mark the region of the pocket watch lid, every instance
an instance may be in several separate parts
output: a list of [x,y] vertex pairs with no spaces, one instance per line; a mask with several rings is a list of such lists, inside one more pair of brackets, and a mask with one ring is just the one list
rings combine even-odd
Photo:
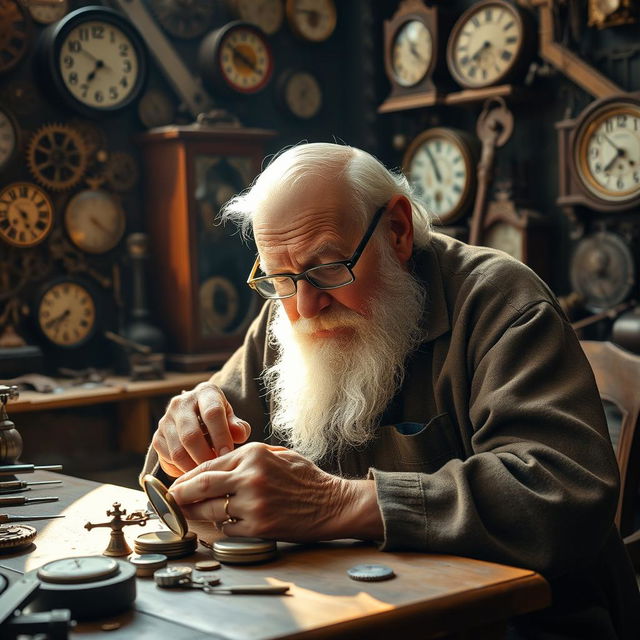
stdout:
[[163,523],[173,532],[182,539],[188,532],[188,524],[179,506],[169,492],[166,486],[157,478],[150,474],[146,474],[142,480],[143,488],[150,502],[153,509]]

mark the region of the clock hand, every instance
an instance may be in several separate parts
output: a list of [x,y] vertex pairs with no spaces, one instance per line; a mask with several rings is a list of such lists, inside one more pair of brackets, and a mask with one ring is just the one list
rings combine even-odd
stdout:
[[424,59],[419,53],[416,48],[415,43],[411,42],[409,45],[410,51],[413,56],[418,60],[422,62],[424,61]]
[[242,61],[247,66],[252,70],[255,71],[256,69],[255,63],[251,60],[235,47],[231,47],[234,57]]
[[101,222],[100,220],[92,216],[89,219],[94,225],[95,226],[101,230],[107,233],[110,233],[110,230],[105,227]]
[[471,59],[475,61],[479,59],[483,52],[487,49],[491,47],[491,42],[487,41],[484,41],[484,42],[480,48],[471,56]]
[[46,322],[43,326],[47,329],[51,329],[54,325],[58,325],[70,315],[70,310],[65,308],[65,311],[58,316]]
[[425,151],[433,167],[436,178],[436,179],[440,184],[442,181],[442,176],[439,170],[431,151],[428,147],[425,147]]

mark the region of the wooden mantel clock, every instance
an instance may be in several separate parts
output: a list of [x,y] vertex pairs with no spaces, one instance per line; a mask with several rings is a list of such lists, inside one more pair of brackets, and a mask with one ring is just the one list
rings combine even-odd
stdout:
[[220,207],[235,194],[246,188],[258,173],[264,156],[264,145],[275,132],[229,125],[207,126],[194,125],[155,128],[138,137],[144,164],[145,219],[152,247],[153,291],[157,318],[167,333],[169,341],[167,363],[171,368],[188,371],[205,370],[222,364],[241,343],[246,329],[258,310],[260,302],[245,283],[255,256],[253,251],[242,242],[235,229],[215,224]]

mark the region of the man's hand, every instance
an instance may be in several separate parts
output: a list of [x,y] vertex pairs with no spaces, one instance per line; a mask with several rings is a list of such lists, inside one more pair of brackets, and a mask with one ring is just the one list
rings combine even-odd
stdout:
[[373,480],[347,480],[328,474],[294,451],[281,447],[275,447],[259,443],[251,443],[223,457],[207,461],[181,476],[169,489],[187,519],[222,523],[230,517],[238,522],[224,524],[224,534],[235,536],[253,536],[284,541],[305,541],[353,537],[367,539],[383,539],[382,519],[377,502]]
[[152,445],[159,457],[160,466],[170,476],[177,477],[206,461],[223,455],[234,449],[234,443],[241,443],[246,441],[251,431],[249,424],[237,417],[221,389],[210,382],[203,382],[190,391],[172,398],[165,414],[161,419],[152,441]]

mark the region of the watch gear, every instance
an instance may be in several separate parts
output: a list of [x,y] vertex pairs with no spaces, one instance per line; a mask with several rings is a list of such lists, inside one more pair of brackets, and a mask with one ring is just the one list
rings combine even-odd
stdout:
[[36,536],[37,531],[34,527],[27,525],[0,526],[0,553],[8,553],[29,546]]
[[216,5],[208,0],[191,0],[187,2],[180,0],[150,0],[149,4],[153,13],[158,21],[169,34],[175,37],[187,39],[194,38],[202,35],[209,29]]
[[78,184],[84,175],[88,162],[88,153],[82,136],[75,128],[64,124],[56,123],[42,126],[32,136],[27,149],[27,164],[35,179],[48,189],[59,191],[69,189]]
[[0,0],[0,73],[6,72],[15,66],[27,52],[31,39],[32,21],[26,9],[15,0]]
[[125,152],[117,151],[111,153],[106,163],[105,170],[106,181],[109,187],[115,191],[120,192],[124,192],[132,190],[138,182],[140,173],[138,165],[135,159],[131,154]]
[[71,119],[68,124],[80,134],[84,143],[87,156],[92,157],[102,152],[106,153],[107,146],[107,136],[104,130],[88,120],[78,119]]
[[389,567],[382,565],[359,564],[347,570],[347,573],[351,579],[358,581],[374,582],[387,580],[395,577],[394,571]]

